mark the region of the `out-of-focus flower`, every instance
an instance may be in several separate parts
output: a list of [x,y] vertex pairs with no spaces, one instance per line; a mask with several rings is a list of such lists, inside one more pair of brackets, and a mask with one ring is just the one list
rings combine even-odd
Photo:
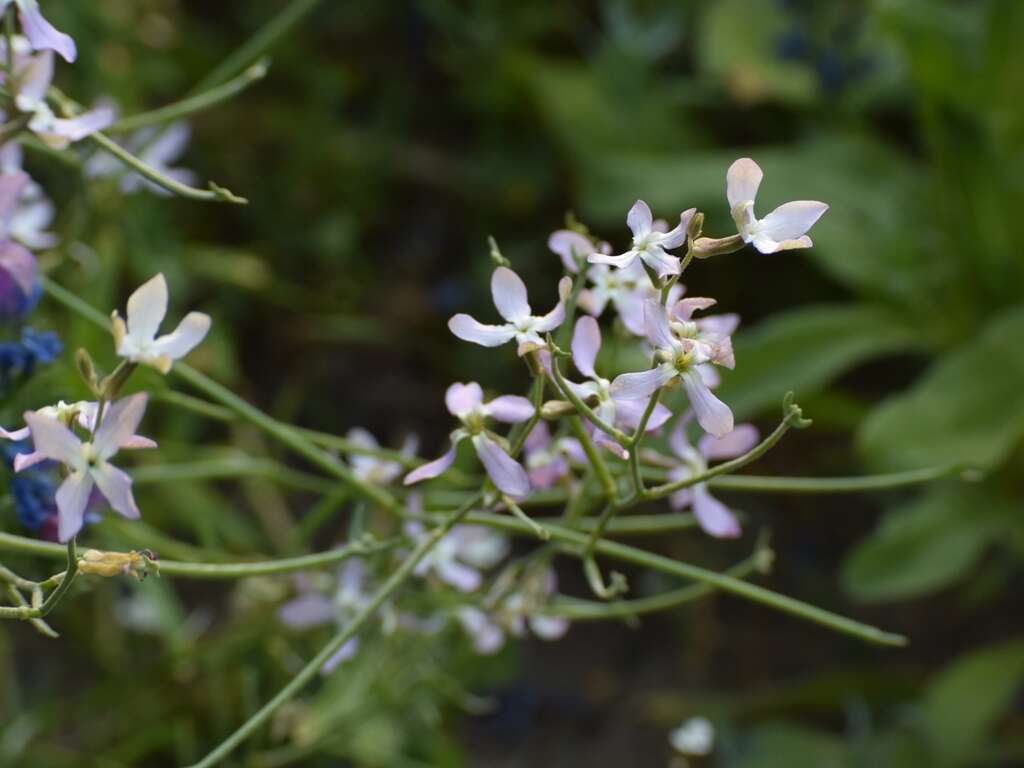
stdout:
[[757,250],[766,254],[782,250],[812,247],[812,240],[806,234],[817,220],[828,210],[828,204],[816,201],[794,201],[783,204],[761,219],[757,219],[754,210],[755,198],[764,173],[751,158],[740,158],[731,165],[727,173],[727,196],[732,216],[742,239],[745,243],[752,243]]
[[[317,589],[307,579],[299,579],[300,594],[279,608],[278,617],[281,622],[295,630],[304,630],[336,622],[340,629],[353,619],[358,612],[367,605],[371,598],[367,591],[367,574],[363,561],[353,559],[345,562],[338,571],[337,579],[330,597]],[[353,637],[325,662],[320,671],[326,676],[341,663],[353,657],[359,648],[358,638]]]
[[[481,572],[491,568],[503,559],[510,549],[507,538],[485,527],[466,525],[458,525],[442,538],[419,563],[414,571],[415,575],[422,577],[433,574],[442,581],[463,592],[472,592],[478,589],[484,579]],[[413,540],[418,542],[428,535],[421,524],[411,520],[405,527],[406,532]]]
[[[64,464],[70,472],[55,494],[59,517],[58,533],[60,541],[66,542],[81,530],[86,504],[95,485],[115,511],[130,519],[137,519],[140,515],[131,491],[132,480],[126,473],[109,463],[123,443],[135,434],[146,407],[147,398],[146,394],[137,394],[119,400],[110,406],[92,441],[83,443],[69,428],[56,419],[30,410],[23,415],[31,433],[35,455]],[[23,469],[26,465],[19,455],[15,462],[16,471]]]
[[55,333],[47,331],[41,332],[29,327],[22,327],[20,341],[0,342],[0,393],[15,382],[24,380],[33,374],[39,365],[47,364],[55,360],[62,350],[62,344]]
[[0,316],[9,319],[21,319],[33,309],[41,296],[36,259],[26,248],[11,239],[10,223],[17,208],[19,198],[29,181],[27,174],[20,171],[0,174]]
[[669,734],[669,742],[673,749],[684,755],[691,756],[702,756],[710,754],[714,746],[715,734],[713,724],[705,717],[693,717],[683,723]]
[[[23,526],[33,532],[40,531],[57,518],[57,509],[55,500],[56,484],[47,468],[39,467],[36,471],[17,474],[10,479],[9,487],[18,519]],[[13,471],[13,462],[20,452],[30,450],[29,446],[23,442],[14,442],[0,446],[0,453],[6,466]],[[55,525],[52,538],[56,539]]]
[[[669,437],[669,446],[682,463],[668,471],[669,482],[676,482],[700,475],[707,471],[709,461],[732,459],[745,454],[757,444],[759,437],[757,429],[749,424],[740,424],[724,437],[716,438],[710,435],[701,436],[696,449],[686,439],[684,419]],[[723,504],[712,496],[705,483],[699,483],[676,492],[670,498],[670,505],[676,510],[691,507],[704,532],[716,537],[729,538],[740,536],[741,528],[733,513]]]
[[[403,466],[400,462],[381,458],[376,456],[352,453],[349,459],[353,472],[357,477],[375,484],[386,485],[394,480],[402,474]],[[380,444],[368,430],[358,427],[349,430],[346,436],[348,441],[366,449],[375,450],[380,448]],[[404,442],[400,451],[401,455],[407,458],[415,457],[418,444],[418,439],[414,436],[409,436]]]
[[77,58],[76,42],[68,35],[59,31],[43,17],[37,0],[0,0],[0,12],[4,11],[13,3],[17,9],[22,30],[33,50],[38,51],[54,51],[71,64]]
[[553,487],[564,478],[571,476],[571,463],[586,464],[587,458],[578,440],[568,437],[553,439],[545,421],[538,421],[524,443],[525,466],[532,486],[537,489],[547,489]]
[[[624,397],[615,383],[599,376],[594,366],[602,343],[600,329],[594,317],[585,316],[577,319],[571,344],[573,360],[576,368],[589,380],[581,384],[565,381],[575,395],[592,407],[596,415],[605,423],[626,429],[636,429],[647,406],[649,398]],[[592,437],[595,443],[623,458],[628,458],[628,452],[603,432],[595,429]],[[647,424],[647,432],[660,428],[671,415],[671,411],[659,403],[655,407]]]
[[497,652],[504,644],[507,633],[520,638],[525,636],[527,628],[537,637],[544,640],[556,640],[565,635],[569,628],[569,621],[561,617],[546,615],[544,611],[547,601],[557,590],[557,577],[550,567],[527,574],[520,589],[509,594],[496,608],[487,612],[473,606],[464,606],[456,611],[456,617],[466,633],[470,636],[478,653],[487,655]]
[[[58,118],[45,99],[52,80],[54,63],[52,50],[42,50],[33,54],[27,39],[16,37],[13,44],[14,54],[12,83],[8,83],[6,73],[0,78],[13,94],[16,109],[22,114],[29,116],[28,129],[49,146],[56,149],[64,149],[70,144],[105,128],[114,122],[116,116],[113,109],[107,106],[102,106],[70,118]],[[0,60],[6,60],[6,41],[0,41]]]
[[[180,121],[165,127],[153,127],[140,129],[123,142],[124,148],[162,175],[185,185],[194,185],[197,177],[192,170],[172,166],[185,152],[191,133],[188,122]],[[96,152],[85,165],[85,174],[91,178],[118,177],[121,191],[129,194],[144,189],[161,196],[171,196],[170,192],[126,167],[118,160],[105,152]]]
[[632,248],[621,255],[609,255],[595,252],[588,255],[588,261],[593,264],[607,264],[621,269],[628,268],[639,259],[646,264],[661,278],[681,273],[680,259],[666,252],[682,245],[686,242],[688,225],[697,209],[690,209],[680,214],[680,223],[673,229],[667,232],[662,232],[655,228],[651,210],[644,201],[638,199],[627,214],[627,223],[633,235]]
[[489,417],[507,423],[516,423],[528,420],[534,413],[533,405],[524,397],[507,395],[495,398],[487,403],[483,403],[483,393],[478,383],[453,383],[446,392],[446,405],[450,413],[462,422],[462,427],[450,433],[451,447],[445,455],[410,472],[404,479],[404,484],[408,485],[439,476],[451,466],[456,456],[456,447],[460,441],[469,437],[489,476],[497,488],[510,496],[518,498],[526,496],[530,490],[530,481],[524,468],[508,454],[506,449],[498,442],[502,439],[485,428],[485,419]]
[[150,365],[165,375],[169,371],[174,361],[184,357],[203,340],[210,328],[211,318],[204,313],[190,312],[173,332],[157,338],[156,334],[167,312],[168,291],[164,275],[158,274],[138,288],[129,298],[127,305],[127,324],[115,310],[112,316],[112,330],[118,355],[132,362]]
[[579,273],[579,261],[586,258],[597,250],[589,239],[583,235],[572,230],[565,229],[555,231],[549,236],[548,243],[549,249],[559,256],[567,272],[574,274]]
[[733,416],[731,410],[711,392],[708,381],[709,374],[714,382],[717,378],[711,366],[714,361],[708,345],[691,338],[680,338],[672,329],[665,307],[655,301],[647,301],[645,305],[645,325],[648,339],[655,349],[657,364],[648,371],[623,374],[616,378],[612,385],[613,394],[624,401],[645,399],[658,389],[675,380],[682,382],[699,423],[710,434],[721,437],[733,429]]
[[[55,208],[38,184],[22,173],[21,146],[12,140],[0,147],[0,185],[16,185],[23,175],[26,181],[18,190],[12,205],[8,208],[0,202],[0,241],[13,240],[32,250],[41,250],[53,247],[59,242],[58,236],[47,230],[54,217]],[[0,193],[0,200],[6,202],[6,195]]]
[[518,355],[523,355],[532,350],[543,348],[546,344],[541,334],[556,330],[565,318],[565,302],[573,285],[571,279],[565,276],[559,283],[559,302],[553,310],[542,316],[534,316],[528,301],[526,286],[516,273],[506,267],[498,267],[493,273],[491,283],[492,296],[498,312],[507,322],[502,325],[489,325],[481,323],[469,315],[462,313],[454,315],[448,322],[449,328],[457,338],[487,347],[496,347],[515,339],[518,345]]

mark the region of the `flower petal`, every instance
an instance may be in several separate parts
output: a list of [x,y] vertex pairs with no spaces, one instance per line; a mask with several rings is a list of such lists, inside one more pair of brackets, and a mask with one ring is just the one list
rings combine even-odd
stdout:
[[112,108],[103,106],[80,114],[73,118],[60,118],[53,120],[53,135],[63,137],[71,142],[76,142],[111,125],[116,120],[116,113]]
[[751,158],[740,158],[731,165],[727,172],[727,197],[731,210],[746,202],[755,201],[759,186],[763,177],[763,173],[758,165]]
[[564,299],[560,299],[557,305],[547,314],[535,319],[532,325],[532,330],[536,333],[546,333],[557,329],[563,322],[565,318],[565,306]]
[[704,483],[699,483],[692,488],[693,496],[692,505],[695,516],[704,531],[717,538],[735,538],[741,534],[741,528],[734,514],[723,504],[711,495]]
[[715,396],[708,387],[699,371],[691,369],[682,375],[682,381],[698,422],[704,430],[716,437],[722,437],[733,429],[733,415],[729,407]]
[[689,224],[696,212],[696,208],[692,208],[685,211],[680,214],[680,222],[675,228],[665,233],[659,241],[660,246],[665,249],[670,250],[679,247],[687,241]]
[[93,478],[100,491],[110,504],[113,509],[123,516],[130,519],[137,519],[141,516],[132,493],[132,480],[128,474],[116,467],[106,462],[101,462],[91,472]]
[[461,313],[452,317],[448,322],[448,327],[455,336],[461,339],[487,347],[497,347],[510,341],[516,334],[516,328],[511,325],[489,325],[481,323],[467,314]]
[[551,234],[548,240],[548,246],[551,251],[559,255],[566,270],[571,273],[578,273],[578,259],[587,257],[595,250],[589,239],[578,233],[571,230],[559,230]]
[[330,622],[336,618],[337,610],[333,602],[324,595],[317,593],[307,593],[287,602],[278,609],[277,616],[282,623],[296,630],[302,630],[322,625]]
[[83,524],[84,514],[93,486],[93,480],[87,472],[77,471],[69,475],[62,483],[56,492],[55,499],[58,510],[58,537],[61,543],[66,543],[79,532]]
[[652,213],[648,205],[642,200],[637,200],[631,208],[627,215],[627,225],[630,229],[634,237],[642,237],[648,234],[652,231],[653,223],[653,218]]
[[475,382],[463,383],[456,382],[449,386],[445,394],[445,400],[446,406],[450,413],[460,419],[482,406],[483,399],[483,393],[479,384]]
[[0,427],[0,438],[15,441],[21,441],[26,439],[30,436],[31,432],[30,428],[26,426],[18,430],[10,431]]
[[168,289],[163,273],[159,273],[132,293],[127,302],[127,321],[129,335],[138,342],[147,342],[153,340],[166,314],[168,301]]
[[508,267],[498,267],[493,273],[491,283],[492,298],[499,313],[503,318],[511,323],[516,323],[530,316],[531,310],[528,300],[526,286],[518,275]]
[[610,392],[615,400],[631,400],[646,399],[658,389],[676,376],[677,372],[672,365],[667,363],[646,371],[622,374],[614,379],[610,387]]
[[36,450],[30,453],[17,453],[13,462],[13,468],[15,472],[19,472],[48,460],[46,456]]
[[35,453],[75,468],[82,463],[81,442],[71,431],[56,419],[35,412],[29,411],[24,414],[24,419],[31,431]]
[[676,350],[680,344],[670,329],[666,309],[658,302],[652,299],[648,299],[643,304],[644,322],[646,335],[653,346],[658,349],[667,350]]
[[648,264],[661,279],[669,275],[678,275],[681,271],[681,263],[678,257],[668,254],[659,245],[651,245],[640,253],[642,260]]
[[437,459],[421,466],[413,470],[404,477],[403,484],[407,486],[421,481],[438,477],[442,474],[454,463],[456,456],[456,448],[453,444],[444,455]]
[[165,355],[174,361],[183,358],[205,338],[211,326],[212,320],[208,315],[198,312],[190,312],[181,322],[173,332],[156,339],[153,345],[154,352],[159,355]]
[[137,429],[147,406],[148,396],[143,392],[120,399],[111,405],[104,416],[93,441],[98,455],[104,460],[108,459],[116,453],[123,443],[136,434]]
[[757,236],[766,237],[780,244],[801,238],[828,209],[829,205],[816,201],[793,201],[781,205],[762,219],[757,231]]
[[473,437],[472,441],[479,457],[492,481],[498,489],[514,498],[521,498],[527,496],[530,491],[530,483],[525,469],[513,459],[495,442],[484,434],[478,434]]
[[584,316],[577,319],[571,344],[573,360],[576,367],[583,375],[594,379],[598,378],[594,368],[594,365],[602,343],[601,333],[597,322],[593,317]]
[[712,460],[732,459],[747,453],[759,442],[759,431],[751,424],[740,424],[727,434],[719,438],[708,435],[702,436],[698,443],[698,449],[705,458]]
[[344,643],[339,650],[326,660],[320,670],[320,675],[329,675],[342,663],[354,657],[358,650],[359,646],[359,638],[353,637]]
[[716,304],[716,300],[711,298],[703,297],[688,297],[680,300],[672,306],[671,314],[673,318],[684,322],[692,319],[693,312],[706,309]]
[[511,395],[504,395],[493,399],[483,407],[485,414],[505,423],[516,423],[528,420],[534,415],[534,406],[526,397]]
[[68,35],[57,30],[43,17],[37,2],[20,2],[19,7],[19,18],[23,32],[34,50],[51,50],[56,52],[69,63],[73,63],[77,57],[76,42]]
[[436,565],[437,576],[443,581],[462,592],[468,593],[477,590],[482,582],[482,576],[478,571],[454,560],[447,559],[439,561]]
[[635,261],[642,252],[632,249],[621,254],[615,255],[596,253],[591,253],[588,257],[588,262],[591,264],[609,265],[621,269],[629,268]]
[[529,616],[528,622],[533,633],[538,637],[545,640],[557,640],[566,634],[570,628],[570,624],[569,620],[563,617],[538,615]]

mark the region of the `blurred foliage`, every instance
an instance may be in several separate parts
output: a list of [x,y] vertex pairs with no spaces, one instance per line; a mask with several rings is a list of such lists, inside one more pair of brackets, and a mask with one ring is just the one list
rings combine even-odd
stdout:
[[[690,293],[714,296],[746,321],[722,395],[743,417],[773,416],[781,393],[794,388],[827,434],[852,431],[860,456],[800,443],[785,460],[801,474],[967,461],[987,476],[979,485],[947,484],[915,496],[886,496],[886,513],[840,564],[847,595],[898,621],[923,649],[866,658],[875,671],[828,686],[829,676],[866,660],[845,648],[806,649],[822,637],[798,634],[789,648],[760,646],[770,627],[727,649],[761,660],[753,681],[730,679],[731,660],[706,650],[700,660],[718,671],[674,680],[735,695],[681,695],[630,736],[633,753],[668,759],[663,735],[682,715],[708,712],[720,726],[717,766],[1016,765],[1024,756],[1019,694],[1024,669],[1018,592],[1024,543],[1021,439],[1024,429],[1024,269],[1017,224],[1024,202],[1024,2],[928,0],[518,3],[423,1],[323,3],[274,51],[270,75],[230,103],[197,116],[185,165],[251,199],[243,210],[119,192],[113,182],[90,184],[48,156],[29,156],[29,169],[57,199],[63,246],[44,260],[59,280],[98,308],[117,306],[129,288],[159,269],[167,273],[176,310],[195,305],[215,316],[214,331],[193,362],[284,419],[339,432],[358,422],[389,438],[413,427],[439,446],[448,425],[438,405],[446,382],[470,377],[513,392],[524,378],[511,364],[448,338],[445,317],[486,306],[487,234],[494,234],[529,285],[551,285],[537,306],[553,301],[558,262],[542,245],[567,209],[618,245],[626,209],[639,196],[664,216],[692,205],[707,211],[709,232],[728,234],[723,172],[735,157],[749,153],[765,170],[763,210],[792,197],[825,200],[832,208],[814,230],[815,249],[766,257],[746,251],[688,272]],[[0,764],[40,766],[170,765],[192,759],[274,691],[317,643],[265,630],[285,587],[268,581],[214,589],[151,581],[139,586],[98,584],[60,617],[65,635],[58,648],[18,627],[0,631]],[[501,691],[521,674],[512,651],[488,667],[456,641],[418,644],[399,638],[379,643],[349,671],[292,708],[234,765],[471,765],[453,716],[474,687]],[[63,87],[83,102],[112,97],[126,115],[177,99],[285,4],[274,0],[110,0],[46,7],[57,25],[74,33],[83,56],[57,74]],[[236,485],[205,481],[140,487],[145,524],[99,526],[97,538],[147,547],[169,536],[167,555],[187,557],[190,544],[210,552],[289,552],[286,530],[302,501],[254,479]],[[271,450],[246,427],[215,427],[156,402],[151,417],[166,462],[223,454],[229,441],[257,455]],[[794,507],[779,517],[781,561],[803,593],[827,594],[839,556],[864,527],[819,522],[797,548],[784,547]],[[820,675],[814,692],[749,709],[742,693],[775,670]],[[5,406],[5,416],[67,395],[74,373],[69,363],[52,369]],[[111,366],[109,339],[52,307],[43,308],[70,350],[86,345]],[[511,733],[534,709],[499,696],[496,732]],[[720,620],[699,611],[671,636],[702,648],[699,625]],[[862,515],[874,507],[817,505],[815,516]],[[608,745],[599,734],[583,732],[574,757]],[[588,764],[621,764],[621,744],[591,756]],[[495,751],[489,765],[513,765],[512,746]],[[741,615],[718,634],[751,634]],[[874,684],[893,675],[910,679],[896,690]],[[344,528],[327,526],[313,540],[327,543]],[[597,658],[611,669],[640,669]]]

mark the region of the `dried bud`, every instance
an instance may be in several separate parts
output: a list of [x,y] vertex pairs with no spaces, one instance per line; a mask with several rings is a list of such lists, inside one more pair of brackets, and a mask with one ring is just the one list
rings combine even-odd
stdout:
[[138,365],[134,363],[126,360],[121,362],[118,366],[111,374],[104,378],[99,387],[99,396],[108,401],[113,401],[118,397],[122,388]]
[[695,240],[700,237],[704,221],[704,212],[696,212],[691,218],[687,227],[687,235],[689,240]]
[[112,577],[129,574],[140,581],[144,580],[149,574],[159,574],[159,567],[155,553],[149,550],[133,551],[125,553],[100,551],[92,548],[83,553],[78,562],[78,568],[81,573],[105,577]]
[[86,349],[80,347],[76,354],[76,362],[79,372],[86,384],[92,394],[98,397],[100,393],[99,385],[95,367],[90,355]]

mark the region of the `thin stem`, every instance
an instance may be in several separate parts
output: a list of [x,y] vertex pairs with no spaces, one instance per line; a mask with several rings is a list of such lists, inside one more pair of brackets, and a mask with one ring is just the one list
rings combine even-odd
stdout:
[[[556,598],[540,611],[543,615],[563,617],[575,621],[583,621],[617,619],[631,619],[640,615],[668,610],[716,592],[716,586],[704,583],[698,583],[649,597],[606,603],[567,597]],[[743,579],[756,572],[765,572],[772,559],[773,551],[761,542],[751,555],[724,572],[727,576],[737,579]]]
[[546,541],[550,539],[550,535],[547,531],[545,527],[532,519],[518,506],[515,501],[506,495],[502,495],[502,501],[512,514],[521,521],[530,527],[539,539]]
[[63,578],[57,586],[50,594],[39,608],[33,610],[33,618],[43,618],[54,609],[72,585],[78,570],[78,562],[75,537],[72,537],[67,543],[66,551],[67,555],[67,566]]
[[[708,584],[720,589],[851,636],[882,645],[902,646],[908,642],[905,637],[883,631],[803,602],[716,572],[616,542],[601,539],[596,546],[597,553],[682,578]],[[516,533],[530,533],[527,527],[512,517],[488,513],[471,513],[466,516],[466,523],[489,526]],[[552,540],[572,545],[567,551],[579,557],[587,543],[587,535],[556,524],[547,524]]]
[[[916,485],[950,476],[969,472],[963,464],[957,463],[900,472],[856,477],[782,477],[743,475],[736,475],[713,478],[709,483],[714,487],[730,491],[799,494],[837,494],[887,490]],[[972,477],[968,474],[963,479],[968,480]]]
[[580,443],[597,477],[605,496],[611,503],[617,499],[617,487],[605,461],[584,428],[578,416],[574,415],[568,418],[567,422],[571,431]]
[[460,521],[479,500],[478,494],[435,528],[387,579],[350,622],[324,646],[319,653],[308,662],[304,668],[258,711],[216,748],[190,768],[209,768],[222,760],[266,722],[284,704],[315,679],[323,665],[347,642],[356,635],[378,610],[402,585],[412,574],[417,565],[454,525]]
[[179,101],[153,110],[122,118],[108,128],[107,133],[128,132],[153,125],[172,122],[213,107],[235,96],[265,76],[268,70],[269,60],[263,59],[250,66],[234,78],[203,92],[185,98]]
[[560,370],[557,355],[551,354],[551,367],[554,380],[559,392],[584,416],[596,427],[610,436],[620,444],[628,448],[630,441],[630,437],[620,430],[602,420],[596,413],[579,398],[565,380]]
[[318,476],[291,469],[272,460],[241,455],[177,464],[159,464],[137,467],[132,473],[135,483],[161,483],[188,480],[204,480],[245,477],[264,478],[295,489],[320,494],[328,494],[338,490],[338,483]]

